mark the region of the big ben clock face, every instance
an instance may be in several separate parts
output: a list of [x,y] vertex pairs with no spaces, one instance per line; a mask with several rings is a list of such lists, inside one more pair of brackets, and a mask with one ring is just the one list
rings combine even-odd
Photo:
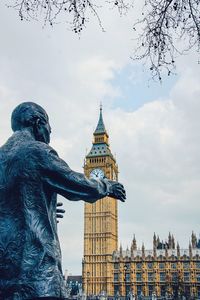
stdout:
[[104,172],[102,169],[98,168],[94,169],[93,169],[90,174],[90,178],[95,179],[103,179],[105,177]]

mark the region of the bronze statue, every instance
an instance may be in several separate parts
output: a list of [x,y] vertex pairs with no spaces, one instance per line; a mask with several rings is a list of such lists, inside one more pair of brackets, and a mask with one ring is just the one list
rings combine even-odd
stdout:
[[100,180],[88,179],[82,174],[72,171],[64,160],[60,158],[54,149],[49,146],[51,129],[47,113],[42,107],[32,102],[24,102],[16,107],[12,114],[11,122],[14,133],[0,149],[0,300],[44,299],[65,299],[65,290],[61,265],[61,254],[57,231],[57,193],[72,201],[82,200],[86,202],[92,203],[108,195],[125,202],[125,190],[120,183],[104,179]]

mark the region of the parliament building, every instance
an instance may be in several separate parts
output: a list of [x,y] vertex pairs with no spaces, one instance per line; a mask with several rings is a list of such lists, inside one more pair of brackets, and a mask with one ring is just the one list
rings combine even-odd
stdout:
[[[154,233],[152,244],[152,249],[146,250],[144,244],[140,249],[134,236],[130,247],[124,250],[118,244],[118,202],[114,199],[110,197],[106,197],[93,204],[85,203],[84,210],[84,252],[82,270],[83,289],[87,296],[98,295],[104,294],[111,297],[125,296],[132,295],[132,297],[138,295],[148,296],[155,295],[178,299],[179,296],[183,296],[188,300],[191,296],[194,299],[200,298],[200,242],[193,232],[187,249],[180,248],[173,235],[169,233],[168,239],[164,242]],[[115,158],[110,150],[109,141],[109,137],[104,124],[101,107],[98,123],[93,138],[92,148],[85,158],[84,169],[86,177],[101,178],[106,177],[112,180],[118,180],[118,166]]]

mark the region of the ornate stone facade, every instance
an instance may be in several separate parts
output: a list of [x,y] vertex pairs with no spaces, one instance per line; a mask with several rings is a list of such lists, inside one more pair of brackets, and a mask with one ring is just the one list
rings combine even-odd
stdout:
[[124,296],[129,294],[130,292],[135,295],[140,295],[149,296],[153,293],[159,296],[172,296],[176,299],[178,299],[178,295],[183,295],[187,298],[200,296],[200,253],[199,244],[193,232],[192,236],[192,240],[196,239],[196,242],[190,243],[188,249],[180,249],[179,243],[175,248],[174,237],[169,233],[168,242],[162,243],[154,234],[152,250],[145,250],[144,244],[141,250],[138,249],[135,237],[133,239],[131,247],[124,252],[121,248],[113,253],[113,264],[114,274],[113,278],[114,284],[114,295],[118,294]]

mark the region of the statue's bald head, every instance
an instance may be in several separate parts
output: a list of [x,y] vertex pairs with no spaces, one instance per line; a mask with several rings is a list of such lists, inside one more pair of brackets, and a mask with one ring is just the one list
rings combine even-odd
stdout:
[[47,140],[43,140],[46,138],[39,135],[43,134],[42,135],[46,134],[47,136],[47,132],[45,132],[41,133],[41,129],[44,131],[44,127],[48,132],[49,130],[48,135],[50,135],[51,129],[49,123],[48,116],[45,110],[39,105],[33,102],[24,102],[22,103],[16,107],[12,113],[11,120],[11,126],[13,131],[23,130],[25,128],[32,128],[34,131],[36,139],[40,141],[44,141],[44,142],[49,143],[49,137],[45,137],[47,138]]
[[45,119],[44,120],[48,121],[48,117],[47,114],[43,108],[39,105],[33,102],[24,102],[17,106],[14,110],[11,117],[11,126],[13,131],[21,130],[22,129],[26,127],[30,127],[33,126],[33,125],[37,119],[41,120]]

